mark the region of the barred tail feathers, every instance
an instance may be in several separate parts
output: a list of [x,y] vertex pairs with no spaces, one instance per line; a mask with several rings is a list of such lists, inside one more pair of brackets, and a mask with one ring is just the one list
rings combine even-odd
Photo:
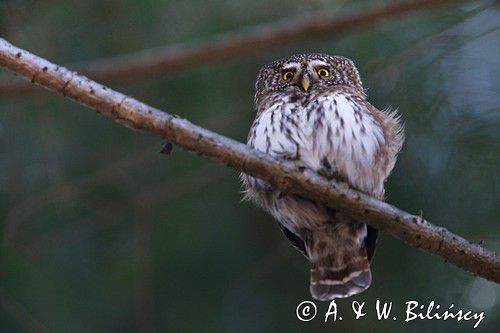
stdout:
[[[313,298],[324,301],[339,298],[348,297],[359,293],[365,290],[370,286],[372,278],[370,268],[370,264],[365,245],[364,240],[366,233],[366,226],[362,225],[364,234],[341,231],[337,232],[334,237],[315,233],[312,240],[312,246],[309,246],[309,257],[311,264],[311,278],[310,291]],[[350,231],[354,230],[351,226]],[[325,241],[326,238],[331,241]]]

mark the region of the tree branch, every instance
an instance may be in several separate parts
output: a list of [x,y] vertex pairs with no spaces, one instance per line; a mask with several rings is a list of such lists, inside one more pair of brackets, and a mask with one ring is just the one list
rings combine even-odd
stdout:
[[[169,73],[200,65],[223,60],[232,59],[238,56],[246,56],[302,40],[310,40],[324,38],[330,38],[346,31],[356,29],[386,19],[447,3],[462,2],[457,0],[413,0],[409,1],[390,3],[384,7],[376,6],[368,9],[345,12],[340,14],[325,13],[284,20],[280,23],[263,25],[237,33],[225,34],[210,40],[197,43],[182,44],[147,50],[123,56],[99,60],[76,69],[94,80],[101,81],[131,79]],[[0,82],[0,96],[8,96],[39,91],[23,81],[18,81],[11,78],[3,78]]]
[[139,129],[166,137],[172,142],[188,150],[218,161],[227,166],[265,180],[283,192],[300,194],[339,210],[354,218],[395,236],[409,244],[441,257],[457,266],[495,282],[500,283],[500,260],[499,256],[440,227],[432,225],[421,217],[407,213],[389,204],[349,188],[347,184],[327,180],[310,170],[299,170],[293,163],[275,158],[253,149],[248,146],[195,125],[186,120],[147,105],[133,98],[112,90],[83,76],[47,61],[0,39],[0,65],[62,95],[99,112],[130,128]]

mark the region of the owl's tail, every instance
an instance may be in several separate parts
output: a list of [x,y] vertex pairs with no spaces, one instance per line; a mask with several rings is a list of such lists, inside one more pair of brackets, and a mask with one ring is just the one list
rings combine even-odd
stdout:
[[309,257],[311,264],[311,278],[310,291],[313,298],[323,301],[352,296],[366,290],[371,284],[371,276],[370,265],[364,241],[366,233],[357,237],[352,233],[342,232],[336,232],[333,236],[329,235],[314,233],[312,236],[312,241],[309,247]]

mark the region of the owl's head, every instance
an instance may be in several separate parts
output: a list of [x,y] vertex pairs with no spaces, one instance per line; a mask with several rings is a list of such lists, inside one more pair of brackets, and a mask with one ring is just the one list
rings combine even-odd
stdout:
[[333,56],[317,53],[315,54],[300,54],[294,55],[277,60],[263,67],[259,73],[256,84],[256,99],[257,105],[265,96],[275,92],[284,92],[295,93],[300,96],[324,91],[334,86],[341,86],[351,88],[364,97],[365,94],[358,71],[353,63],[350,59],[340,56]]

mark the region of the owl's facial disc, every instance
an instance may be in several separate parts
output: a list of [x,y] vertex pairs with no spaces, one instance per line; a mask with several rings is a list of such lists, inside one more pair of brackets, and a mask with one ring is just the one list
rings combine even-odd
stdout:
[[312,60],[304,64],[301,64],[296,62],[286,63],[282,68],[282,77],[289,85],[297,87],[306,92],[320,81],[330,76],[330,65],[322,60]]
[[314,54],[298,54],[277,60],[263,67],[259,73],[256,84],[256,93],[255,100],[257,104],[264,100],[266,96],[270,96],[277,93],[293,93],[299,95],[306,95],[318,93],[340,86],[352,89],[358,93],[361,97],[366,97],[357,69],[352,61],[342,56],[332,56],[324,54],[312,53]]

